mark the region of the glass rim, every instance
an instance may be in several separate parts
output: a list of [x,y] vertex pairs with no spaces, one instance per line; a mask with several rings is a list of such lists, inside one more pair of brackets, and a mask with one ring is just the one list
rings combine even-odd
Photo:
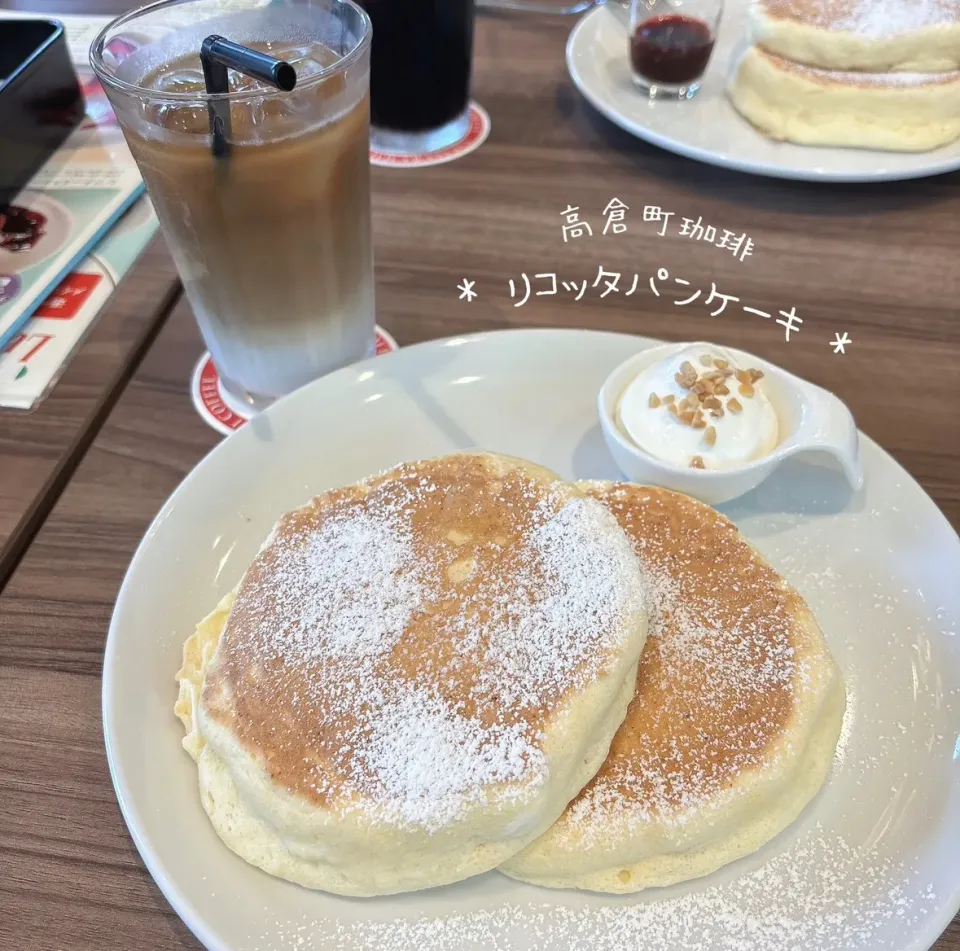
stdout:
[[[188,102],[192,103],[218,101],[241,102],[266,99],[289,94],[277,89],[268,87],[260,90],[247,90],[223,93],[209,93],[204,90],[193,92],[164,92],[144,86],[118,79],[105,69],[102,55],[108,36],[119,27],[147,13],[167,7],[182,6],[193,0],[156,0],[128,12],[112,20],[102,29],[91,43],[88,54],[91,67],[101,83],[121,92],[141,98],[171,102]],[[371,43],[372,23],[367,12],[353,0],[335,0],[336,5],[348,7],[358,14],[364,30],[355,46],[329,66],[323,68],[302,83],[298,82],[294,91],[308,89],[331,76],[340,74],[361,57]]]

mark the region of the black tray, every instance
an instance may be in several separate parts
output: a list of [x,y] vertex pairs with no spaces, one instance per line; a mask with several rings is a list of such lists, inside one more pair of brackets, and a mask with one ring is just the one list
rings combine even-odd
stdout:
[[0,20],[0,211],[8,205],[83,118],[84,104],[77,77],[70,59],[63,27],[58,21],[44,19]]

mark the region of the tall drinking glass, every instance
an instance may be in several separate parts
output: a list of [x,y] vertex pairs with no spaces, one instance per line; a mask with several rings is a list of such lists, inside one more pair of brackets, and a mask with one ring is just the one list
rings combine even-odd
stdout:
[[[117,19],[100,34],[91,48],[91,62],[110,99],[144,179],[201,330],[225,386],[233,396],[258,407],[335,368],[373,354],[375,345],[374,290],[369,183],[369,54],[372,25],[363,10],[349,0],[288,0],[279,4],[256,0],[162,0]],[[297,71],[296,87],[287,93],[231,70],[227,94],[207,94],[199,54],[204,38],[213,33],[291,63]],[[228,147],[215,150],[211,132],[213,115],[229,110]]]
[[475,7],[475,0],[358,0],[372,19],[374,31],[372,56],[371,97],[372,145],[378,150],[398,154],[420,154],[445,148],[465,138],[470,126],[469,105]]

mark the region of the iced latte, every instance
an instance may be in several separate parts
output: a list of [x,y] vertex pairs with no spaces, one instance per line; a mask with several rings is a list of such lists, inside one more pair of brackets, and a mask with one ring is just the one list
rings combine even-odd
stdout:
[[[261,7],[173,27],[109,65],[109,38],[103,58],[111,72],[104,83],[147,186],[205,340],[228,390],[256,404],[280,396],[331,370],[372,354],[374,345],[374,302],[369,185],[368,20],[351,4],[320,2]],[[229,109],[228,151],[218,156],[212,142],[210,96],[206,93],[199,52],[204,36],[214,32],[291,64],[297,71],[297,87],[286,93],[231,70],[228,93],[220,99]],[[205,7],[201,2],[149,6],[159,14]],[[133,47],[140,24],[134,20],[126,25]]]

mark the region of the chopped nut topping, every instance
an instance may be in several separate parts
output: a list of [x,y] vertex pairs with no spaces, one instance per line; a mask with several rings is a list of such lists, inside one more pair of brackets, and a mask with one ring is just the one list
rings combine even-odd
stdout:
[[701,469],[705,469],[704,461],[701,456],[697,455],[692,457],[690,464],[690,468]]
[[685,389],[689,389],[697,382],[698,374],[694,366],[689,361],[685,361],[680,365],[680,370],[675,376],[677,383]]
[[[754,384],[765,375],[757,369],[733,369],[728,360],[716,359],[706,354],[699,358],[699,363],[708,369],[701,372],[689,361],[684,361],[675,375],[675,382],[690,393],[678,399],[672,393],[661,397],[651,393],[649,405],[653,408],[664,404],[681,424],[700,430],[705,430],[704,437],[707,445],[714,446],[717,439],[716,427],[709,423],[713,420],[722,419],[727,409],[732,415],[743,412],[743,404],[736,398],[727,399],[726,406],[720,397],[730,397],[731,389],[727,382],[736,378],[738,392],[741,397],[750,398],[755,395]],[[704,467],[691,462],[692,466],[700,468]]]

